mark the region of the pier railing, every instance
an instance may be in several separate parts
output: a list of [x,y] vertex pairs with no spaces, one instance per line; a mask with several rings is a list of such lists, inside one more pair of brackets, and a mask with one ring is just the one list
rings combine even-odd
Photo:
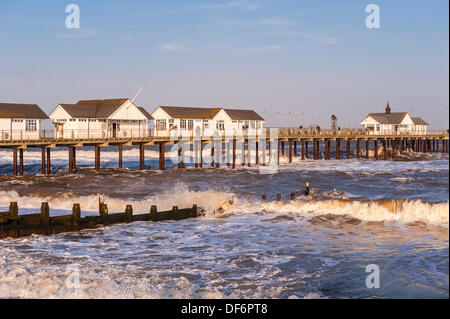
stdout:
[[115,131],[109,130],[45,130],[32,132],[12,130],[0,130],[0,142],[23,141],[31,141],[35,140],[52,141],[102,139],[106,140],[111,139],[160,138],[175,140],[183,138],[212,137],[218,138],[223,137],[246,137],[272,138],[276,135],[283,138],[300,138],[304,137],[325,138],[350,138],[366,136],[394,136],[399,137],[422,136],[448,136],[448,131],[440,130],[416,131],[411,132],[401,131],[389,131],[385,130],[376,132],[357,128],[347,128],[338,130],[309,128],[304,129],[294,128],[266,128],[265,132],[260,130],[251,130],[243,132],[238,136],[233,132],[229,132],[224,130],[218,131],[212,130],[198,134],[196,132],[187,130],[183,131],[164,131],[164,132],[153,129],[123,129]]
[[386,130],[377,132],[365,130],[366,129],[349,128],[337,130],[326,129],[322,130],[323,129],[310,128],[306,129],[290,128],[278,128],[278,135],[281,137],[318,137],[316,136],[325,137],[345,137],[372,136],[396,136],[400,137],[417,136],[439,136],[448,135],[448,132],[443,130],[414,131],[411,132],[403,131]]

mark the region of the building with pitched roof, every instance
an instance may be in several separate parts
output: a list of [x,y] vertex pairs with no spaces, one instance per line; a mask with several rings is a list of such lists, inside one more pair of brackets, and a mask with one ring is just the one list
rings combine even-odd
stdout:
[[261,131],[266,121],[254,111],[251,110],[216,108],[183,107],[171,106],[159,106],[151,115],[155,120],[155,134],[158,136],[168,136],[174,133],[181,135],[200,135],[211,136],[216,134],[221,135],[254,135]]
[[369,133],[377,135],[403,133],[418,134],[425,134],[427,131],[427,127],[429,124],[420,118],[416,117],[411,117],[408,112],[392,112],[388,102],[384,113],[369,113],[365,119],[360,123]]
[[38,105],[32,104],[0,103],[0,140],[11,140],[34,139],[39,139],[40,135],[41,121],[50,119],[43,111],[42,111]]
[[53,121],[55,125],[55,138],[83,138],[110,137],[114,138],[127,137],[145,137],[150,135],[150,128],[153,120],[150,114],[144,108],[136,106],[132,101],[127,98],[121,99],[87,100],[82,100],[74,104],[60,104],[53,110],[49,116]]

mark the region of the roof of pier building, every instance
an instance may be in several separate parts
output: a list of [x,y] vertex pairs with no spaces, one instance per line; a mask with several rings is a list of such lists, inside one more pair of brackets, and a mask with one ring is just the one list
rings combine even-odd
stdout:
[[227,109],[223,110],[229,115],[232,120],[249,120],[260,121],[264,121],[264,119],[258,114],[255,111],[251,110],[228,109]]
[[422,119],[417,117],[412,117],[412,119],[415,125],[428,125],[430,124],[426,122]]
[[[134,105],[128,98],[124,98],[120,99],[113,99],[91,100],[81,100],[74,104],[59,104],[57,108],[60,107],[64,109],[72,118],[88,118],[107,119],[109,118],[122,107],[125,103],[129,102]],[[142,114],[145,118],[149,119],[153,119],[149,113],[142,107],[139,107],[135,106]]]
[[388,102],[384,113],[369,113],[365,120],[363,122],[370,118],[371,118],[380,124],[395,125],[407,124],[422,125],[430,125],[419,117],[411,117],[408,112],[391,112],[390,106]]
[[0,103],[0,118],[23,119],[49,119],[49,117],[42,111],[38,105],[34,104],[27,104],[5,103]]
[[195,119],[213,119],[218,112],[220,112],[221,108],[210,108],[188,107],[166,106],[159,106],[165,112],[172,118]]
[[235,109],[213,108],[187,107],[169,106],[161,106],[156,110],[160,109],[164,111],[168,115],[172,118],[177,119],[206,119],[210,120],[214,119],[219,112],[223,110],[232,120],[252,120],[263,121],[265,120],[254,111],[252,110]]

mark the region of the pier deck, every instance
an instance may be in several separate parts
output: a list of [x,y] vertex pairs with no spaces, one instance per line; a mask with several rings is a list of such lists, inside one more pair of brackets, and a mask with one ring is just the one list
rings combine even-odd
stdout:
[[[145,168],[145,146],[154,145],[159,145],[159,169],[165,169],[165,144],[180,144],[178,168],[184,168],[183,155],[186,144],[193,149],[196,144],[197,160],[194,167],[203,167],[203,145],[212,142],[211,155],[216,161],[211,163],[211,167],[218,167],[221,163],[217,158],[225,153],[225,164],[229,167],[236,168],[236,146],[237,142],[243,145],[242,159],[248,158],[248,165],[252,165],[250,157],[255,157],[254,164],[261,165],[266,165],[266,158],[265,154],[260,161],[259,150],[275,150],[278,163],[280,157],[285,155],[285,144],[288,143],[288,154],[290,164],[293,157],[300,156],[304,159],[309,159],[309,143],[312,143],[312,159],[319,160],[321,154],[325,160],[330,160],[331,142],[334,142],[336,153],[336,159],[341,159],[341,143],[345,145],[346,158],[350,158],[352,154],[357,158],[368,158],[371,151],[375,159],[379,158],[379,145],[385,158],[388,158],[388,148],[392,153],[396,151],[433,152],[448,152],[448,144],[449,136],[447,131],[429,131],[423,134],[414,134],[395,132],[374,135],[373,133],[358,129],[332,130],[324,130],[320,131],[309,129],[275,128],[277,129],[267,129],[267,134],[257,136],[253,135],[237,136],[159,136],[116,138],[112,137],[98,138],[44,138],[32,140],[0,140],[0,148],[13,150],[12,175],[23,175],[23,153],[26,148],[40,148],[42,152],[42,174],[51,174],[50,157],[52,148],[68,147],[68,169],[70,174],[76,169],[76,148],[90,146],[95,148],[95,169],[100,170],[100,147],[118,146],[119,168],[123,166],[122,151],[124,146],[139,146],[140,154],[139,161],[141,170]],[[301,156],[297,151],[297,143],[301,143]],[[223,148],[217,144],[227,143],[231,146]],[[351,143],[355,144],[355,152],[351,152]],[[215,145],[219,151],[214,154]],[[324,152],[319,151],[323,145]],[[19,158],[19,167],[17,164]]]

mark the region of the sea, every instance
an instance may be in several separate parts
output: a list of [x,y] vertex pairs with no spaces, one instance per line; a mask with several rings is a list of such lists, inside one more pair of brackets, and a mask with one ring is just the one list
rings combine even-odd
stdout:
[[[102,147],[100,172],[94,170],[94,149],[87,147],[77,150],[77,171],[68,175],[68,149],[51,149],[52,175],[41,176],[41,150],[25,149],[25,176],[12,177],[12,150],[0,149],[0,211],[7,211],[11,201],[18,202],[19,214],[39,213],[42,202],[49,202],[51,216],[70,214],[74,203],[80,203],[83,216],[98,214],[99,197],[103,198],[111,213],[124,212],[126,204],[131,204],[135,214],[148,213],[153,204],[161,211],[177,206],[181,209],[198,205],[202,216],[196,219],[161,222],[139,222],[49,236],[34,235],[29,237],[0,239],[0,298],[273,298],[277,299],[356,298],[449,298],[449,157],[447,153],[421,153],[403,152],[388,160],[360,159],[355,158],[336,160],[334,151],[331,160],[303,160],[296,156],[290,164],[285,156],[275,169],[265,170],[255,165],[239,165],[234,170],[226,166],[198,169],[189,164],[181,170],[168,157],[165,171],[158,170],[158,149],[147,145],[145,153],[145,170],[139,171],[139,150],[134,147],[124,147],[123,159],[124,169],[118,169],[117,147]],[[305,184],[310,183],[311,193],[305,197]],[[281,201],[276,200],[276,194],[281,194]]]

